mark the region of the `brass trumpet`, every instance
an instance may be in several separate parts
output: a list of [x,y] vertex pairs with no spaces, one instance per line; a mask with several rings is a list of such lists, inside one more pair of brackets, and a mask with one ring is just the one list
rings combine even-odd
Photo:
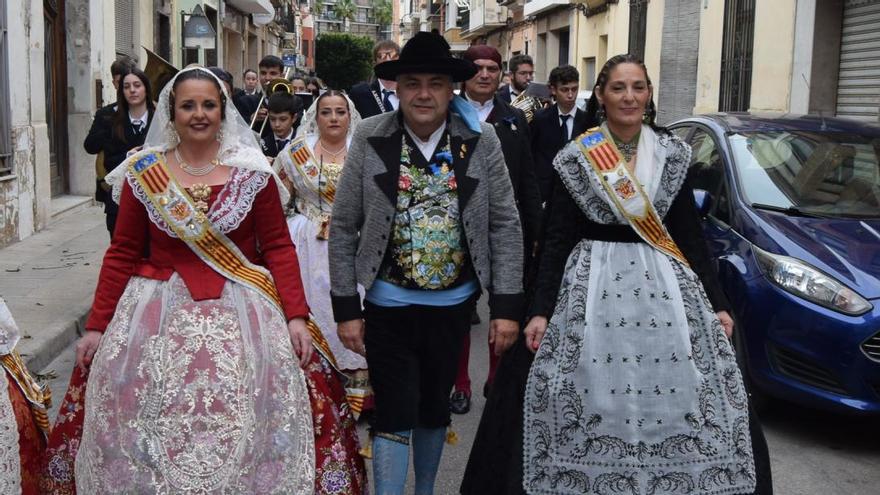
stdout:
[[[292,86],[289,79],[290,67],[287,67],[283,77],[274,79],[268,83],[262,94],[251,121],[250,124],[251,130],[256,122],[260,109],[268,98],[276,91],[282,91],[290,94],[294,93]],[[259,131],[260,136],[263,132],[268,119],[264,119]]]

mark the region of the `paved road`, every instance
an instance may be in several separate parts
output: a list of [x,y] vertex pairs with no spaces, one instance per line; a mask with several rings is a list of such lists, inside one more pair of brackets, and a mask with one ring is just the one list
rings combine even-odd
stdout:
[[[877,419],[853,418],[807,410],[791,404],[776,404],[761,416],[770,450],[776,495],[867,495],[880,494],[880,430]],[[473,397],[473,409],[468,415],[454,417],[454,428],[461,439],[457,446],[446,446],[435,490],[438,495],[452,495],[456,494],[484,403],[482,395],[478,393]],[[488,358],[486,342],[488,311],[484,301],[480,308],[483,324],[473,328],[470,366],[471,378],[475,391],[480,390],[488,368]],[[74,362],[73,345],[44,370],[55,370],[59,376],[51,382],[56,407],[61,402]],[[410,474],[410,493],[412,489],[412,474]],[[362,439],[366,432],[361,428]]]

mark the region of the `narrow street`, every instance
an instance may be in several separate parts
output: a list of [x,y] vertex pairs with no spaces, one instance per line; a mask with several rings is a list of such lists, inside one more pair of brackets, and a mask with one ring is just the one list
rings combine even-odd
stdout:
[[[769,444],[773,473],[774,488],[777,495],[864,495],[876,493],[880,483],[880,432],[875,419],[848,417],[805,409],[791,404],[775,403],[761,418]],[[459,437],[459,444],[445,447],[435,490],[438,495],[456,495],[485,401],[480,393],[475,393],[471,410],[467,415],[453,417],[453,427]],[[475,391],[480,389],[487,373],[488,361],[486,338],[488,326],[488,308],[484,300],[480,307],[482,324],[473,327],[470,375]],[[53,420],[64,394],[75,359],[74,345],[70,346],[40,373],[53,371],[58,374],[50,383],[55,401],[51,415]],[[361,424],[360,431],[362,440],[366,438],[366,427]],[[407,481],[411,491],[413,475],[411,471]]]

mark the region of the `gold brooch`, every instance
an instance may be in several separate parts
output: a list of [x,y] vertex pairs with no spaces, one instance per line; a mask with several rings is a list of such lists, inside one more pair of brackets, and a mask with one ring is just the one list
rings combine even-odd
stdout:
[[208,202],[211,192],[211,187],[202,183],[193,184],[191,188],[191,194],[194,201],[194,206],[197,211],[194,216],[196,221],[201,223],[206,221],[207,217],[206,215],[209,209]]

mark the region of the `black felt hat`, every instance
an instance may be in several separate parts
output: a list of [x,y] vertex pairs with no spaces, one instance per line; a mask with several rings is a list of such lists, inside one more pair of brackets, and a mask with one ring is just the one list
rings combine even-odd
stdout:
[[420,73],[433,74],[443,74],[451,76],[454,82],[461,82],[471,79],[477,72],[477,66],[470,61],[453,57],[448,42],[437,33],[419,32],[405,44],[398,59],[381,63],[375,66],[375,73],[378,78],[386,80],[393,80],[400,74]]

